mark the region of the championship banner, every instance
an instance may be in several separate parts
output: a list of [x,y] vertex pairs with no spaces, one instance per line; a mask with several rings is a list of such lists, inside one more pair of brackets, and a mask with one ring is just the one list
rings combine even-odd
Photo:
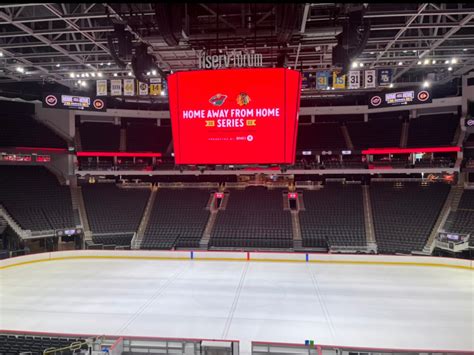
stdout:
[[379,86],[387,86],[391,83],[392,77],[392,69],[379,69],[378,74],[378,82]]
[[360,71],[349,71],[348,76],[348,88],[351,89],[359,89],[360,87]]
[[134,79],[124,79],[124,96],[134,96],[135,94],[135,83]]
[[338,89],[343,89],[345,88],[345,84],[346,76],[341,74],[339,71],[333,71],[333,88]]
[[107,80],[97,80],[96,83],[96,95],[99,96],[107,96]]
[[303,73],[302,80],[302,88],[305,89],[309,89],[314,87],[314,78],[312,73],[311,73],[305,72],[307,73]]
[[139,94],[140,96],[143,95],[148,95],[148,85],[147,83],[139,82],[138,85],[139,90]]
[[122,94],[122,80],[120,79],[116,80],[115,78],[115,80],[111,80],[111,95],[114,96],[121,96]]
[[375,88],[376,86],[376,71],[374,70],[366,70],[364,73],[364,84],[365,88]]
[[155,96],[161,95],[161,80],[156,78],[152,78],[154,79],[150,79],[150,83],[149,87],[150,91],[150,95]]
[[318,71],[316,74],[316,89],[321,90],[322,90],[326,89],[329,85],[329,79],[330,73],[327,71]]

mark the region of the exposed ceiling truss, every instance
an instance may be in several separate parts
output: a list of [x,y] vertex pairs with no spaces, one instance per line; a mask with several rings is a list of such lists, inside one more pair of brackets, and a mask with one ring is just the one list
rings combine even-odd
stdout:
[[[131,71],[130,64],[124,69],[119,69],[112,59],[107,43],[107,35],[114,31],[112,20],[119,20],[126,23],[136,42],[144,42],[151,46],[161,68],[166,71],[190,70],[197,68],[197,52],[204,49],[209,51],[252,50],[262,54],[265,66],[275,65],[278,51],[275,30],[275,6],[271,4],[186,4],[182,37],[178,46],[168,46],[161,35],[153,3],[45,3],[0,4],[0,77],[0,84],[18,81],[58,82],[71,87],[79,78],[91,79],[100,73],[105,78],[115,75],[127,77]],[[394,81],[398,83],[413,82],[430,74],[440,80],[445,80],[472,69],[474,52],[474,4],[466,3],[433,4],[427,3],[375,3],[369,4],[365,16],[371,23],[371,31],[366,47],[357,60],[365,68],[395,68]],[[346,15],[340,11],[342,5],[337,3],[301,3],[301,20],[287,44],[288,64],[306,72],[332,68],[332,49],[336,42],[335,36],[342,31],[342,25]]]

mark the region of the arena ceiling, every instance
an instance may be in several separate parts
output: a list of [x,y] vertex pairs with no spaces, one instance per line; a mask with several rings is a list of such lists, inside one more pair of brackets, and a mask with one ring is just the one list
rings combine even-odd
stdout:
[[[168,45],[163,35],[157,15],[158,9],[154,3],[42,3],[4,4],[0,5],[0,84],[20,82],[54,82],[73,88],[78,79],[70,74],[92,80],[100,74],[103,78],[128,77],[131,71],[131,64],[121,70],[115,63],[108,46],[107,36],[114,32],[114,23],[122,23],[133,36],[134,43],[143,42],[150,45],[161,69],[166,73],[197,68],[197,55],[202,49],[215,53],[236,50],[247,50],[263,54],[264,66],[274,66],[281,47],[286,48],[288,66],[306,71],[332,68],[332,48],[337,44],[336,35],[342,31],[347,15],[347,6],[361,6],[361,4],[317,3],[299,3],[294,27],[283,46],[276,32],[276,5],[268,3],[257,4],[205,3],[185,4],[181,33],[176,34],[180,42],[176,45]],[[429,4],[425,3],[375,3],[367,5],[364,19],[370,20],[371,28],[367,44],[356,60],[365,68],[394,68],[394,83],[402,85],[419,82],[429,74],[439,82],[445,82],[474,69],[474,4],[462,3]]]

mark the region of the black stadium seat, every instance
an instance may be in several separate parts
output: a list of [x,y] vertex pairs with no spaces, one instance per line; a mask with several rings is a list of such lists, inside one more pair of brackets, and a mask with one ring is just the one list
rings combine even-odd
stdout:
[[159,189],[151,213],[149,221],[141,247],[143,249],[170,249],[174,247],[193,248],[197,248],[202,237],[205,228],[209,218],[209,211],[205,209],[210,196],[211,191],[206,189],[187,189]]
[[318,190],[306,190],[302,191],[303,195],[305,210],[299,212],[301,231],[303,243],[303,247],[325,248],[328,246],[366,246],[366,242],[362,190],[360,184],[326,183],[322,189]]
[[283,190],[279,189],[272,190],[268,190],[264,187],[249,187],[244,190],[231,190],[229,196],[229,201],[226,209],[218,212],[216,222],[212,231],[209,245],[213,247],[252,248],[293,248],[291,215],[289,211],[284,211],[282,194]]
[[450,190],[450,186],[443,183],[433,183],[425,185],[415,182],[406,182],[402,184],[398,184],[391,182],[373,182],[370,187],[370,191],[374,221],[375,235],[379,253],[408,253],[422,250],[427,240]]
[[37,166],[0,166],[0,202],[20,225],[24,229],[29,229],[33,231],[57,229],[74,228],[77,224],[74,218],[69,187],[60,185],[56,177],[45,168]]

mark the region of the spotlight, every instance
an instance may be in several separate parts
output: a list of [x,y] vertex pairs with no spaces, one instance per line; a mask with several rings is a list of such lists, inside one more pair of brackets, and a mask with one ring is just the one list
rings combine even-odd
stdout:
[[83,79],[85,76],[85,74],[83,73],[80,75]]
[[353,62],[352,64],[352,68],[357,68],[358,64],[357,62]]
[[161,96],[165,96],[165,91],[163,90],[161,90]]
[[97,75],[99,76],[97,77],[102,77],[103,76],[101,72],[100,71]]
[[88,77],[90,76],[89,73],[85,73],[85,76]]
[[403,62],[399,61],[401,62],[398,62],[398,65],[401,66],[403,65]]
[[112,64],[109,62],[108,61],[107,66],[110,66]]
[[151,76],[149,75],[152,73],[148,72],[146,74],[147,76]]
[[0,52],[0,57],[3,57],[4,56],[3,52]]
[[416,50],[411,51],[414,53],[416,53]]
[[93,71],[91,74],[92,77],[95,77],[96,75]]
[[466,48],[463,49],[464,53],[465,52],[469,50]]
[[420,65],[423,63],[420,61],[418,61],[417,64]]
[[359,67],[364,67],[364,63],[359,63]]
[[105,63],[100,63],[100,66],[103,66],[104,64]]
[[153,76],[155,76],[157,72],[155,71],[157,70],[152,70],[152,72],[151,72]]
[[113,76],[116,77],[119,75],[116,73],[114,73]]
[[69,76],[71,77],[69,78],[74,78],[75,76],[75,74],[71,72]]
[[446,59],[445,64],[449,64],[449,60],[447,60]]
[[82,81],[81,86],[83,87],[87,87],[87,82],[86,81]]
[[83,82],[80,80],[78,80],[77,83],[80,84]]
[[432,60],[432,64],[436,64],[436,60]]
[[429,81],[424,81],[423,84],[423,88],[429,88],[431,84]]
[[451,60],[451,64],[457,64],[457,59],[456,58],[452,58]]
[[403,53],[407,53],[407,50],[403,50]]
[[371,55],[374,55],[374,52],[370,52]]
[[452,66],[448,67],[448,71],[452,71],[454,69],[451,67]]
[[78,74],[76,74],[76,78],[79,78],[81,76]]
[[56,63],[56,67],[58,67],[59,69],[60,65],[59,62],[57,65]]
[[24,73],[24,68],[19,66],[16,68],[16,72],[17,71],[20,73]]
[[393,88],[394,86],[393,82],[392,84],[391,82],[389,85],[389,88]]
[[423,63],[425,65],[429,64],[429,59],[425,59]]

